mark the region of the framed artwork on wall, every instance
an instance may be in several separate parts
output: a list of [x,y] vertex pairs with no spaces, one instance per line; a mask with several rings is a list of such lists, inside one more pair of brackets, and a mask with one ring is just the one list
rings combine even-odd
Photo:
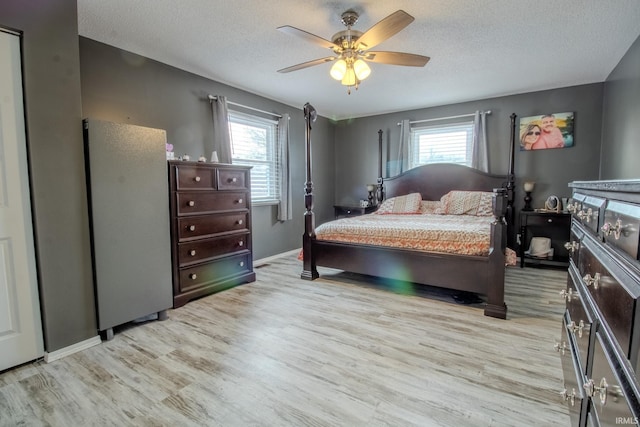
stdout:
[[562,113],[550,113],[536,116],[524,117],[520,118],[519,126],[520,136],[520,147],[521,151],[562,148],[572,147],[574,144],[574,112],[564,112]]

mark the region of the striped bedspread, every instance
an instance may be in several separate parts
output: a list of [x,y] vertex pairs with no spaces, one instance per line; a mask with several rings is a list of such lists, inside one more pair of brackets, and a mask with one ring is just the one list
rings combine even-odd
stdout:
[[340,219],[322,224],[316,228],[316,235],[318,240],[323,240],[401,248],[421,251],[480,256],[488,256],[490,246],[490,224],[494,217],[488,216],[423,214],[415,215],[380,215],[371,214],[360,216]]

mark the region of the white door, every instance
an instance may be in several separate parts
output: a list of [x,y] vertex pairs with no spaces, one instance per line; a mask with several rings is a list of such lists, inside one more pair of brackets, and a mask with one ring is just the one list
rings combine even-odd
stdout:
[[43,356],[43,341],[37,282],[28,175],[21,70],[20,41],[19,36],[0,31],[0,371]]

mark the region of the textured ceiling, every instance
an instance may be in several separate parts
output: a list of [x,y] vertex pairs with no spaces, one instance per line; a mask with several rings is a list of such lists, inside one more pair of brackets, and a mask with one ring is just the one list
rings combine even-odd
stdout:
[[[79,31],[81,35],[295,107],[311,102],[322,116],[341,119],[455,103],[500,96],[604,81],[640,33],[640,0],[399,0],[395,1],[259,0],[78,0]],[[371,64],[372,74],[352,93],[329,76],[330,63],[285,74],[277,73],[278,69],[330,55],[331,51],[275,30],[279,26],[290,25],[327,39],[344,28],[339,16],[347,9],[358,11],[360,18],[353,28],[364,31],[394,11],[402,9],[416,18],[412,24],[374,49],[414,53],[431,57],[431,61],[423,68]]]

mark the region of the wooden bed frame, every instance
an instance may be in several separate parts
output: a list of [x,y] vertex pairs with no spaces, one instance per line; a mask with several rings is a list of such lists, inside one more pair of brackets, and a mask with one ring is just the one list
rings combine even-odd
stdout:
[[[392,178],[378,179],[378,199],[382,199],[415,192],[420,192],[425,200],[437,200],[451,190],[493,191],[493,201],[494,219],[491,225],[490,253],[487,257],[423,252],[394,248],[317,240],[315,233],[311,177],[310,132],[316,113],[311,105],[306,104],[304,110],[306,123],[307,179],[305,190],[305,231],[303,237],[303,279],[313,280],[319,277],[316,266],[329,267],[357,273],[481,294],[487,297],[484,315],[504,319],[508,311],[504,300],[505,254],[509,230],[513,225],[513,195],[514,191],[513,154],[515,131],[515,114],[511,114],[511,141],[509,173],[505,175],[492,175],[464,166],[452,164],[435,164],[418,167]],[[380,177],[382,173],[380,161],[379,169]],[[379,130],[380,146],[382,138]]]

